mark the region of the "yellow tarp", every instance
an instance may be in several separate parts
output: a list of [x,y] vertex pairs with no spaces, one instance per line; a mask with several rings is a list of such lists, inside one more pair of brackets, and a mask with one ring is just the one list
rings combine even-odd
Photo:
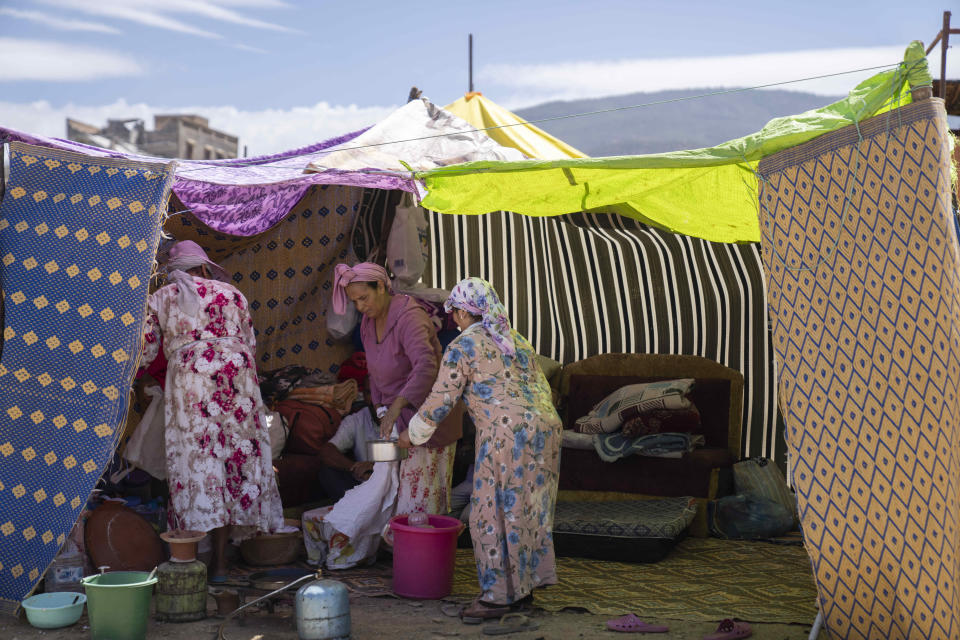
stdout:
[[487,130],[486,134],[501,145],[517,149],[529,157],[535,159],[551,160],[569,158],[586,158],[585,154],[549,134],[486,98],[478,92],[468,94],[443,108],[479,129],[496,128]]

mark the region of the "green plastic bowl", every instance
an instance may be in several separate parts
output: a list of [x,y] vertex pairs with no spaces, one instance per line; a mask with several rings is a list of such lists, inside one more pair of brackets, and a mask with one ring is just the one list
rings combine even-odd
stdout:
[[27,618],[31,625],[37,628],[46,629],[58,628],[72,625],[81,617],[86,599],[85,594],[74,592],[54,592],[35,595],[24,600],[21,605],[26,612]]

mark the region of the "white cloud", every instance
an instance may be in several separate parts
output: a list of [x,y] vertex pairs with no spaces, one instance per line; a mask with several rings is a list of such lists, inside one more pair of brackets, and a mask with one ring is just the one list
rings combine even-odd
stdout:
[[[193,24],[197,16],[213,21],[281,32],[301,33],[292,28],[248,17],[221,4],[230,4],[229,0],[163,0],[126,0],[122,2],[92,2],[88,0],[39,0],[45,4],[97,16],[136,23],[147,26],[213,39],[223,38],[219,33],[198,27]],[[260,8],[277,8],[285,5],[267,0],[241,0],[236,6]],[[189,16],[188,20],[178,19],[173,16]]]
[[0,102],[0,125],[29,133],[64,138],[66,117],[100,127],[105,125],[108,118],[141,118],[152,129],[154,113],[191,113],[209,118],[210,126],[240,137],[240,154],[246,144],[249,148],[249,155],[263,155],[301,147],[375,124],[395,110],[398,106],[376,106],[366,107],[334,105],[322,102],[312,106],[287,109],[243,110],[230,106],[188,106],[151,105],[118,100],[111,104],[94,106],[68,105],[55,106],[45,101],[29,103]]
[[255,53],[262,54],[269,53],[266,50],[256,47],[240,43],[235,43],[230,46],[239,50]]
[[[483,67],[478,74],[482,84],[506,87],[513,93],[504,92],[503,105],[515,108],[552,100],[565,100],[696,87],[747,87],[800,79],[882,65],[892,65],[902,60],[904,46],[815,50],[731,56],[634,59],[588,62],[573,62],[533,65],[496,64]],[[881,70],[874,70],[782,85],[776,88],[809,92],[824,95],[844,95],[859,82]],[[930,67],[935,76],[939,73],[939,56],[930,59]]]
[[184,22],[164,16],[139,2],[89,2],[85,0],[40,0],[44,3],[62,8],[75,10],[103,17],[129,21],[148,26],[214,39],[223,38],[219,34],[192,26]]
[[101,23],[67,19],[35,11],[25,11],[8,8],[0,8],[0,15],[5,15],[11,17],[30,21],[59,30],[70,31],[85,31],[112,34],[120,34],[119,30]]
[[125,55],[109,50],[64,44],[60,42],[0,37],[0,60],[7,60],[5,64],[0,65],[0,82],[32,80],[49,81],[86,81],[104,78],[140,75],[143,71],[139,64]]

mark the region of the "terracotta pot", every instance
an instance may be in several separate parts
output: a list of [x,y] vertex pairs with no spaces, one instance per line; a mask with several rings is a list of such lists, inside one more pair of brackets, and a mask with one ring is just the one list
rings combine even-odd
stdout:
[[160,534],[161,539],[168,543],[170,550],[170,561],[186,563],[196,560],[197,543],[207,535],[203,531],[183,530],[175,529]]
[[126,507],[122,500],[108,500],[91,513],[86,523],[84,534],[86,547],[95,566],[108,566],[111,571],[151,571],[165,560],[162,542],[153,527],[142,517],[134,511]]

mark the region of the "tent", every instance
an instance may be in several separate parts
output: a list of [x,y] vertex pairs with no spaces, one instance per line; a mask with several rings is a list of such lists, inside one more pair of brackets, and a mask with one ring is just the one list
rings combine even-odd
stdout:
[[584,158],[586,155],[495,103],[478,92],[470,92],[443,108],[479,129],[483,129],[492,139],[505,147],[518,149],[529,158],[548,160],[571,158]]
[[0,412],[0,557],[0,611],[14,611],[36,584],[64,542],[120,440],[141,341],[147,292],[162,227],[176,238],[194,238],[222,264],[248,298],[258,335],[258,365],[268,370],[291,362],[334,371],[353,349],[327,338],[325,320],[335,263],[355,260],[351,238],[366,190],[418,191],[408,167],[422,169],[469,159],[521,159],[519,151],[501,147],[463,121],[423,101],[413,101],[374,127],[292,152],[245,160],[182,162],[132,156],[67,141],[2,129],[0,134],[10,145],[10,173],[0,217],[6,322],[0,379],[6,401]]

